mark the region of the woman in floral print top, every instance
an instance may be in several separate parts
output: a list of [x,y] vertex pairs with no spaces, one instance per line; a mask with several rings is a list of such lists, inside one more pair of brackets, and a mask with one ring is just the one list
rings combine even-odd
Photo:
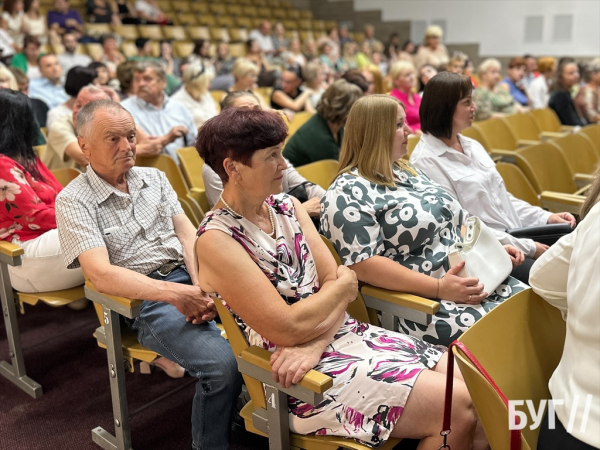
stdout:
[[55,200],[62,187],[47,168],[35,154],[32,146],[36,136],[35,122],[29,100],[24,94],[9,90],[0,90],[0,159],[0,239],[20,245],[24,250],[22,266],[9,267],[12,288],[22,292],[38,292],[58,290],[73,287],[83,283],[83,277],[80,270],[67,270],[62,259],[55,216]]

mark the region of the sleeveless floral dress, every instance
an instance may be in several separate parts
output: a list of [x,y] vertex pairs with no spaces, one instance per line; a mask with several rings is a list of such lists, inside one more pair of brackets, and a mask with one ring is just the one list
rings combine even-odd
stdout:
[[[324,400],[315,407],[293,398],[289,398],[290,430],[300,434],[334,435],[352,438],[373,448],[381,446],[389,437],[402,412],[415,381],[422,370],[434,367],[443,354],[440,350],[415,338],[357,321],[346,314],[346,320],[323,353],[315,369],[333,378],[334,384],[324,395]],[[289,196],[282,194],[267,198],[267,203],[274,211],[276,238],[272,238],[246,219],[221,208],[207,214],[198,231],[199,236],[209,230],[219,230],[229,235],[243,247],[273,285],[287,304],[293,304],[319,291],[319,282],[313,257],[295,215],[294,204]],[[262,337],[232,311],[235,319],[250,343],[271,351],[275,350],[275,345]]]
[[[321,203],[321,231],[334,245],[344,265],[352,265],[374,256],[384,256],[412,270],[440,279],[449,268],[448,255],[451,245],[462,240],[461,227],[467,214],[455,198],[419,170],[417,177],[395,166],[396,187],[389,187],[373,183],[361,177],[356,169],[337,177],[326,193]],[[418,338],[435,345],[447,346],[478,320],[505,300],[529,286],[509,276],[500,286],[478,305],[458,304],[452,301],[440,300],[440,310],[433,317],[428,327],[405,319],[399,319],[399,331]]]

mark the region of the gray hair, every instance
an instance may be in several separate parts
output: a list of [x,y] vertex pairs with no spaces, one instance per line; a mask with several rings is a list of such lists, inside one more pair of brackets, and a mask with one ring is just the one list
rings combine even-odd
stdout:
[[85,137],[89,136],[90,129],[93,124],[94,116],[97,111],[102,109],[111,114],[116,115],[124,112],[131,116],[131,114],[122,106],[118,103],[108,99],[100,99],[91,102],[84,106],[78,113],[76,118],[77,126],[77,135]]
[[134,73],[143,73],[147,68],[151,69],[155,72],[159,79],[166,80],[166,73],[163,66],[159,63],[154,61],[144,61],[137,63],[134,67]]
[[486,73],[493,68],[498,68],[496,69],[501,70],[501,64],[499,60],[494,58],[489,58],[485,60],[479,65],[479,66],[477,70],[478,75],[482,76],[482,75]]
[[590,82],[592,76],[596,73],[600,71],[600,58],[595,58],[586,64],[584,68],[583,74],[583,78],[586,83]]
[[347,117],[352,107],[357,100],[362,97],[363,93],[361,89],[356,85],[348,82],[344,79],[340,79],[331,84],[323,94],[316,107],[317,112],[325,121],[337,124],[341,124],[345,123]]

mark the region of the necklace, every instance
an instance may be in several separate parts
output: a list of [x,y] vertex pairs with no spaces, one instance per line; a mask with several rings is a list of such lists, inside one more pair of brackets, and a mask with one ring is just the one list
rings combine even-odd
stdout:
[[[270,206],[265,202],[266,206],[267,206],[270,223],[271,224],[272,232],[270,233],[265,232],[262,228],[258,227],[261,231],[271,237],[274,237],[275,233],[275,228],[274,217]],[[220,199],[225,206],[228,211],[233,215],[238,216],[242,218],[246,218],[245,217],[237,212],[226,202],[222,196],[222,192],[220,195]]]

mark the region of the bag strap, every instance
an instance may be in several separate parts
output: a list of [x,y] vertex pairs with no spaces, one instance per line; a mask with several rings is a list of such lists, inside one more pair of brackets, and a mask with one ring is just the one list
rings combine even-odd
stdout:
[[[451,347],[456,347],[460,349],[486,380],[487,380],[506,406],[508,409],[508,400],[501,390],[473,354],[468,349],[462,341],[454,340],[448,348],[448,362],[447,371],[443,421],[442,430],[440,433],[444,440],[442,445],[439,449],[451,449],[447,442],[447,437],[451,431],[451,417],[454,369],[454,355]],[[519,429],[510,430],[510,450],[521,450],[521,433]],[[520,424],[520,419],[517,415],[516,424]]]

